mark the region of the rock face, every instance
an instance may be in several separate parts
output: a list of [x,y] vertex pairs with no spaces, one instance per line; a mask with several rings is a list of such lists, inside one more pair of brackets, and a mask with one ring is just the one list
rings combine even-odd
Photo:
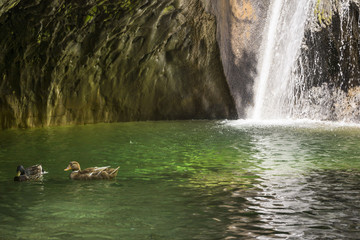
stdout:
[[105,0],[101,1],[68,1],[46,0],[29,1],[21,0],[4,0],[0,5],[0,124],[1,128],[22,127],[141,120],[237,118],[237,114],[225,77],[216,40],[216,29],[215,18],[205,10],[200,0],[182,0],[152,1],[148,0],[124,1]]
[[306,47],[302,49],[302,56],[306,56],[307,60],[307,66],[313,68],[308,72],[312,71],[307,80],[310,86],[319,86],[324,82],[330,83],[346,91],[351,88],[359,85],[360,69],[359,47],[360,39],[359,33],[360,29],[358,24],[359,20],[359,7],[356,1],[343,1],[321,0],[316,4],[313,19],[310,19],[308,27],[305,36],[304,43]]
[[219,43],[224,70],[229,86],[232,95],[235,100],[238,115],[241,119],[246,116],[246,109],[253,104],[254,81],[257,75],[257,67],[264,28],[267,16],[267,11],[270,4],[270,0],[210,0],[209,9],[216,15],[217,21],[217,38]]
[[[293,70],[295,74],[291,77],[291,86],[286,94],[286,103],[290,104],[288,114],[295,118],[308,118],[320,120],[347,121],[360,122],[360,49],[359,0],[312,0],[312,9],[309,10],[307,23],[300,56]],[[261,44],[269,7],[271,1],[245,0],[209,0],[208,6],[217,18],[217,35],[225,74],[229,85],[230,91],[235,101],[238,115],[242,118],[246,116],[247,108],[253,105],[254,81],[257,75],[257,66],[261,53]]]
[[359,1],[355,0],[316,0],[314,10],[310,18],[304,38],[303,45],[298,63],[298,75],[302,77],[302,82],[297,85],[297,96],[294,114],[298,117],[314,118],[324,120],[345,121],[360,122],[360,48]]

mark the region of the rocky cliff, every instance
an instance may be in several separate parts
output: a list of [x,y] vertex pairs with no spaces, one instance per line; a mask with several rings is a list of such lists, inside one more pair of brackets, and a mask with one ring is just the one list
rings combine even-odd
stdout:
[[296,91],[298,94],[295,103],[295,110],[294,114],[299,117],[306,117],[324,120],[347,121],[360,122],[360,31],[360,27],[359,8],[360,4],[358,0],[314,0],[314,9],[310,16],[304,38],[300,57],[298,61],[298,74],[301,78]]
[[[290,73],[294,79],[281,79],[290,83],[286,95],[286,104],[290,104],[290,108],[286,105],[286,116],[296,118],[308,118],[320,120],[347,121],[360,122],[360,35],[359,0],[309,0],[308,18],[300,52],[296,65],[292,70],[294,74]],[[257,67],[262,52],[261,45],[263,39],[264,28],[268,19],[270,1],[246,0],[208,0],[208,7],[217,19],[217,39],[219,43],[224,70],[231,93],[235,101],[238,117],[246,117],[247,108],[252,109],[254,97],[254,82],[258,74]],[[279,71],[277,67],[270,71]],[[284,6],[290,5],[283,1]],[[286,6],[281,10],[286,12]]]
[[217,39],[219,43],[224,70],[231,93],[235,101],[237,112],[240,118],[246,117],[246,109],[253,104],[253,94],[254,82],[257,75],[257,68],[264,27],[266,25],[267,11],[270,4],[270,0],[209,0],[209,10],[217,17]]
[[135,0],[118,1],[110,0],[95,1],[89,0],[72,1],[44,0],[29,1],[21,0],[3,0],[0,4],[0,123],[1,128],[43,126],[69,124],[143,120],[237,118],[237,113],[225,78],[216,37],[216,26],[214,16],[206,12],[200,0],[169,0],[165,1]]

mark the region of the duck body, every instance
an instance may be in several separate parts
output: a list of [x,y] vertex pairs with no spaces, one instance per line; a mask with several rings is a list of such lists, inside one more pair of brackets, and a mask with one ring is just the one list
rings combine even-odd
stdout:
[[45,173],[43,170],[42,165],[38,164],[29,167],[25,169],[22,165],[19,165],[17,168],[17,173],[15,177],[14,176],[14,181],[21,181],[19,182],[26,181],[42,180]]
[[108,179],[112,179],[116,177],[119,169],[120,167],[115,168],[111,168],[107,166],[105,167],[95,167],[87,168],[83,170],[81,170],[79,162],[73,161],[71,162],[70,162],[68,166],[64,171],[67,171],[72,170],[71,174],[70,175],[70,179],[77,180],[91,180]]

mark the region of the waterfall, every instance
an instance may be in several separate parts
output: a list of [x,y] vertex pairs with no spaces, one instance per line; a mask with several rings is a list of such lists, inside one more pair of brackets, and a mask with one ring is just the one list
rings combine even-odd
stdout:
[[269,26],[267,28],[268,32],[265,39],[266,39],[265,44],[266,44],[265,51],[260,67],[260,70],[255,97],[255,106],[253,112],[253,118],[258,120],[261,116],[263,109],[264,98],[268,79],[269,77],[272,60],[274,52],[275,43],[276,37],[276,33],[282,5],[283,0],[276,0],[273,5],[270,9],[272,9],[270,16]]
[[254,120],[293,119],[305,119],[350,122],[360,122],[360,38],[358,32],[360,31],[359,2],[354,0],[324,1],[300,0],[296,1],[286,0],[273,0],[269,8],[258,61],[257,72],[254,87],[254,105],[251,109],[247,109],[247,118]]
[[255,120],[287,118],[291,115],[291,100],[289,99],[293,93],[291,82],[294,82],[293,77],[294,68],[298,55],[299,57],[306,22],[311,5],[311,1],[307,0],[273,0],[269,9],[267,23],[261,48],[259,63],[257,68],[258,76],[255,81],[254,91],[255,95],[254,107],[248,111],[248,117]]

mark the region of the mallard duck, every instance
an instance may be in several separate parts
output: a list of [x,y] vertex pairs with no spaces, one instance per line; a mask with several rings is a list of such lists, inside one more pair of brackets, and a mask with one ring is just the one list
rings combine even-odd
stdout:
[[17,168],[17,173],[15,177],[14,176],[14,181],[21,181],[38,180],[42,180],[43,176],[46,172],[42,169],[42,165],[38,164],[29,167],[25,169],[22,165],[19,165]]
[[79,163],[75,161],[71,161],[67,167],[67,168],[63,170],[66,171],[72,170],[72,173],[70,174],[70,178],[74,180],[83,180],[104,179],[112,179],[116,177],[118,172],[119,167],[115,168],[116,169],[107,167],[109,166],[103,167],[95,167],[87,168],[83,170],[81,170],[80,165]]

